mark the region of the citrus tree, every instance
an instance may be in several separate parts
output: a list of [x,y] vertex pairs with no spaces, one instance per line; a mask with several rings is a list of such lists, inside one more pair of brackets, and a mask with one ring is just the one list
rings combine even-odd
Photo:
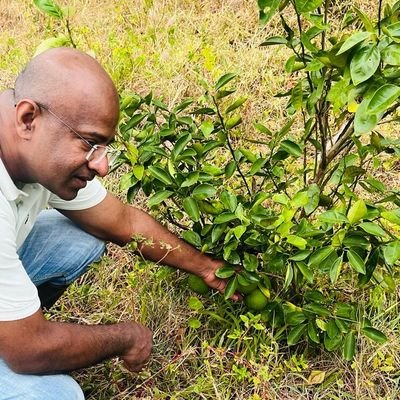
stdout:
[[[236,291],[243,293],[251,314],[240,316],[245,325],[256,315],[256,331],[273,331],[275,339],[294,345],[301,342],[312,346],[322,346],[329,351],[340,350],[348,361],[355,355],[357,338],[361,334],[379,343],[386,342],[386,336],[372,325],[365,310],[355,299],[376,289],[389,292],[395,290],[395,277],[400,256],[400,200],[398,191],[376,177],[375,172],[383,161],[394,164],[399,154],[399,139],[385,132],[388,120],[396,120],[400,93],[399,77],[400,53],[400,3],[379,5],[378,16],[372,20],[361,10],[354,8],[346,12],[339,27],[329,20],[335,17],[335,6],[321,0],[258,0],[262,23],[280,17],[283,35],[266,38],[261,46],[287,46],[291,54],[283,68],[294,83],[288,91],[277,95],[287,98],[287,122],[277,131],[258,121],[253,124],[254,130],[243,137],[240,110],[246,99],[235,94],[235,73],[225,74],[198,99],[184,99],[172,109],[151,95],[128,94],[121,99],[121,118],[118,141],[122,153],[114,167],[125,166],[119,189],[127,191],[127,200],[133,203],[139,191],[148,197],[148,206],[161,220],[173,225],[185,240],[202,251],[224,260],[226,265],[217,272],[218,276],[229,280],[225,293],[227,300]],[[42,10],[50,15],[51,1],[35,1]],[[55,18],[66,18],[58,12]]]
[[[278,12],[283,28],[283,36],[267,37],[262,46],[285,45],[293,52],[283,68],[296,82],[288,92],[278,94],[287,97],[287,123],[277,132],[257,121],[250,140],[241,140],[241,123],[240,108],[247,99],[235,96],[234,74],[225,74],[197,101],[186,99],[171,109],[150,94],[145,97],[131,95],[123,99],[120,139],[125,151],[119,162],[129,164],[129,172],[122,177],[121,189],[127,190],[129,201],[133,201],[139,190],[149,197],[148,204],[161,218],[177,227],[184,239],[200,250],[226,260],[226,265],[217,272],[218,277],[230,279],[225,294],[228,299],[236,290],[245,294],[245,302],[253,312],[260,313],[266,329],[275,328],[276,338],[284,340],[291,346],[303,340],[331,351],[341,349],[345,358],[351,360],[355,353],[357,335],[362,334],[379,343],[387,341],[385,335],[372,326],[363,309],[340,289],[345,285],[355,291],[367,291],[376,286],[389,291],[394,291],[393,275],[400,256],[399,228],[400,224],[399,193],[375,177],[373,171],[381,164],[382,156],[396,158],[399,153],[399,139],[383,135],[380,128],[387,118],[395,118],[400,92],[398,67],[400,63],[400,40],[399,3],[380,9],[377,22],[373,22],[360,10],[355,8],[346,13],[338,35],[332,36],[328,16],[334,11],[328,2],[299,0],[293,1],[259,0],[261,21],[266,22]],[[289,6],[297,16],[297,26],[290,26],[283,13]]]

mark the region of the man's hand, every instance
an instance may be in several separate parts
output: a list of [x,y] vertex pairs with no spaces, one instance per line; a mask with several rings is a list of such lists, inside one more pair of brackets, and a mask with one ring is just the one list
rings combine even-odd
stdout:
[[122,355],[120,357],[124,362],[125,367],[132,372],[138,372],[142,370],[145,366],[151,354],[152,348],[152,338],[153,336],[151,330],[146,327],[135,322],[132,322],[133,335],[134,341],[132,347],[129,349]]
[[[209,263],[207,263],[208,267],[203,269],[199,274],[199,275],[209,287],[213,288],[217,290],[221,293],[224,292],[227,284],[227,280],[219,278],[215,275],[217,270],[225,265],[224,261],[218,260],[210,259]],[[242,299],[241,297],[237,292],[230,298],[235,301]]]

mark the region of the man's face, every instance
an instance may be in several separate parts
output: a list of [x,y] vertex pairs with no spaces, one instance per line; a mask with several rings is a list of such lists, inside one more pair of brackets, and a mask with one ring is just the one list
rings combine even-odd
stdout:
[[[87,156],[94,145],[105,146],[114,138],[115,127],[117,119],[116,110],[109,109],[105,111],[95,112],[98,111],[94,106],[89,109],[78,110],[71,113],[74,117],[68,118],[68,113],[48,108],[41,108],[40,116],[41,120],[38,126],[40,130],[39,140],[36,144],[34,151],[41,153],[36,160],[36,169],[35,175],[37,181],[53,193],[65,200],[71,200],[76,197],[78,191],[86,186],[88,181],[92,180],[97,175],[102,177],[108,173],[108,162],[106,157],[100,160],[96,156],[87,160]],[[103,150],[96,150],[96,154]]]

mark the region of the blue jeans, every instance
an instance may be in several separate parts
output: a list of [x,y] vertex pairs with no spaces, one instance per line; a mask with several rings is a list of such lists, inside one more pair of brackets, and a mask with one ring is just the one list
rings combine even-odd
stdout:
[[[105,249],[104,242],[86,233],[61,214],[55,210],[46,210],[41,212],[32,230],[18,252],[24,266],[29,276],[35,285],[39,287],[48,283],[53,287],[65,287],[81,276],[92,262],[99,260]],[[80,400],[84,399],[83,393],[77,382],[67,375],[60,374],[52,375],[38,375],[18,374],[9,369],[4,361],[0,359],[0,400]]]

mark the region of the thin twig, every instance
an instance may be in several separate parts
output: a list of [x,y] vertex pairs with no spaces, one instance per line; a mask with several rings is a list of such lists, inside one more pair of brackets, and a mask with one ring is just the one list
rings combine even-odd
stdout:
[[233,159],[235,163],[236,167],[236,168],[244,183],[246,187],[249,196],[252,197],[252,194],[247,182],[241,170],[238,162],[235,157],[234,150],[230,142],[229,135],[229,133],[225,125],[225,123],[219,109],[218,104],[214,96],[211,96],[212,98],[217,111],[218,116],[220,120],[223,130],[226,134],[227,143]]

